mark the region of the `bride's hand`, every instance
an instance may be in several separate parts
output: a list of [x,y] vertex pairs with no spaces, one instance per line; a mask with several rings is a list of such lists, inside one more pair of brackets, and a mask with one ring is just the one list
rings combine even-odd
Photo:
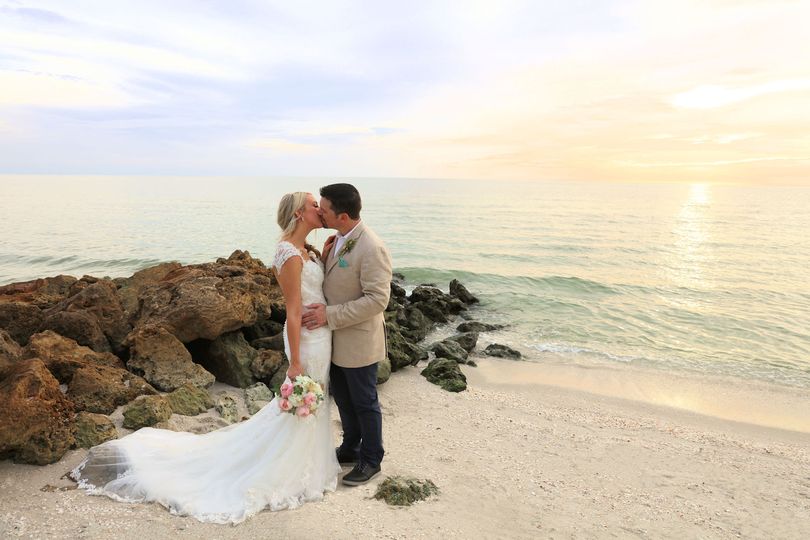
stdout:
[[336,239],[336,235],[332,235],[325,241],[322,253],[322,259],[325,263],[328,259],[331,251],[334,245]]
[[287,371],[287,377],[291,380],[289,381],[294,381],[297,376],[304,374],[304,372],[300,364],[291,364]]

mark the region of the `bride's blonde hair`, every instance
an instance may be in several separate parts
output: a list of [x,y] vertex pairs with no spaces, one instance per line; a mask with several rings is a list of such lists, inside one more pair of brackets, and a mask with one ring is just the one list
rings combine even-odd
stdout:
[[281,238],[290,236],[294,231],[299,218],[295,216],[295,213],[303,209],[306,203],[308,192],[292,192],[284,195],[280,200],[277,213],[277,222],[282,231]]

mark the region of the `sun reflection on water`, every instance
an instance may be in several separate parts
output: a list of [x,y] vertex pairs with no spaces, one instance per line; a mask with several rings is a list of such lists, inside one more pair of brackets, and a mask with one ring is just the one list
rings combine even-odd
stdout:
[[673,231],[674,247],[672,259],[669,270],[670,277],[675,284],[685,287],[699,289],[712,288],[712,281],[709,274],[711,267],[712,255],[707,243],[709,239],[709,215],[711,207],[711,186],[707,184],[692,184],[689,188],[688,196],[677,215]]

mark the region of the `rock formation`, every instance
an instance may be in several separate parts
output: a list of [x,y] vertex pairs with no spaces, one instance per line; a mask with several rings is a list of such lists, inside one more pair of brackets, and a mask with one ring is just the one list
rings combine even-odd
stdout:
[[[172,261],[141,270],[128,278],[107,278],[59,276],[0,286],[0,457],[38,465],[59,460],[71,446],[91,447],[118,435],[107,415],[124,405],[125,426],[134,429],[150,424],[172,429],[189,423],[183,419],[215,407],[229,423],[240,420],[232,398],[212,399],[207,389],[216,381],[246,389],[251,414],[272,399],[272,391],[282,383],[288,365],[282,332],[286,312],[279,286],[269,269],[247,252],[239,251],[211,263],[184,265]],[[378,383],[383,384],[392,374],[429,358],[428,350],[420,344],[436,324],[446,323],[477,301],[462,284],[452,281],[449,295],[430,285],[417,286],[409,296],[395,276],[385,317],[389,355],[378,366]],[[467,387],[458,366],[476,346],[478,332],[495,328],[471,321],[458,329],[461,333],[431,347],[437,358],[424,371],[429,380],[453,392]],[[176,422],[168,421],[172,413],[183,416]],[[220,419],[201,430],[216,428]]]

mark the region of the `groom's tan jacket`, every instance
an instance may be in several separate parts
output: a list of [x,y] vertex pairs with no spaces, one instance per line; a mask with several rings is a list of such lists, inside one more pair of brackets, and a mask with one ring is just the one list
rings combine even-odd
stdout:
[[341,267],[336,253],[331,253],[325,265],[325,278],[323,284],[323,291],[327,302],[326,315],[329,328],[333,330],[332,362],[341,367],[354,368],[367,366],[383,360],[387,355],[384,322],[384,311],[388,304],[392,274],[391,257],[386,247],[376,234],[361,221],[344,244],[356,240],[353,249],[342,256],[347,266]]

